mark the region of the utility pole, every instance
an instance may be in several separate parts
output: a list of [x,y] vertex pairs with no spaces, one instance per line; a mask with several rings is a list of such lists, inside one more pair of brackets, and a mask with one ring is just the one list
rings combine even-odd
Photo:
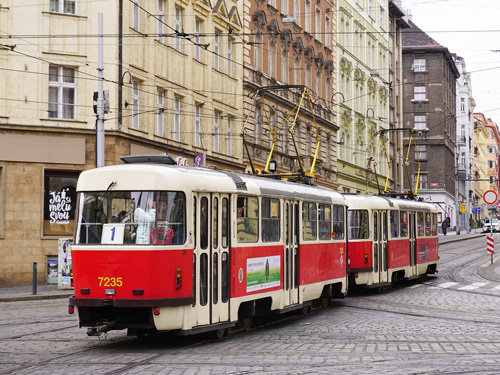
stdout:
[[98,17],[98,84],[97,107],[96,134],[96,167],[104,167],[104,103],[103,80],[103,14],[99,12]]
[[456,151],[455,156],[455,201],[456,223],[456,234],[459,235],[460,233],[460,211],[459,192],[459,180],[458,167],[459,169],[458,160],[459,162],[458,155],[458,151]]
[[123,97],[123,35],[123,0],[119,0],[119,7],[118,30],[118,130],[121,130],[122,125],[123,111],[122,107]]

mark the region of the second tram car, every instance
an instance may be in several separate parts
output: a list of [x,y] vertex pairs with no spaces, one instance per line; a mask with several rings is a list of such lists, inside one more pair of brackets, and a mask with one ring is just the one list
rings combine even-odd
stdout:
[[129,329],[129,335],[168,330],[184,334],[214,330],[220,337],[238,323],[248,329],[253,316],[302,308],[306,310],[314,303],[326,304],[331,297],[342,297],[347,293],[346,199],[340,194],[329,189],[243,174],[199,168],[186,168],[168,165],[135,163],[93,169],[82,173],[77,184],[78,199],[76,232],[72,249],[75,295],[70,300],[69,310],[76,312],[80,327],[87,327],[89,336],[115,329]]
[[357,285],[371,286],[375,287],[388,285],[397,280],[419,277],[425,274],[432,274],[438,271],[438,234],[437,211],[433,205],[419,201],[404,199],[398,199],[381,196],[367,196],[344,194],[349,209],[347,218],[348,226],[349,255],[348,268],[350,282]]

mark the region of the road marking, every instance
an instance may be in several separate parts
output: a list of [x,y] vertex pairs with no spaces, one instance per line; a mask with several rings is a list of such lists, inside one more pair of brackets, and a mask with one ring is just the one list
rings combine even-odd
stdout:
[[413,285],[410,287],[408,288],[410,289],[417,288],[423,286],[423,284],[417,284]]
[[497,286],[492,289],[493,290],[500,290],[500,285]]
[[487,283],[474,283],[470,285],[469,285],[459,288],[459,290],[474,290],[481,287],[482,287],[489,283],[485,282]]
[[449,287],[457,285],[459,283],[453,282],[445,282],[447,283],[440,284],[435,287],[442,288],[449,288]]

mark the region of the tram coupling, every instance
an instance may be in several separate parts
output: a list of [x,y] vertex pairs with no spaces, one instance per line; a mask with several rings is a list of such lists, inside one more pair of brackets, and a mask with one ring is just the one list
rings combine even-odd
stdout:
[[100,336],[105,333],[111,330],[118,322],[118,320],[113,320],[115,321],[110,322],[106,320],[101,321],[103,322],[97,323],[95,327],[91,327],[87,329],[87,335],[90,336]]

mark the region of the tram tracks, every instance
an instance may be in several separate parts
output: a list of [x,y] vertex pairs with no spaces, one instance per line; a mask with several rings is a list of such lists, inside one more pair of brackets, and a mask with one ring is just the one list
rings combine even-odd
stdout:
[[[487,260],[484,258],[485,245],[477,246],[477,240],[470,239],[472,240],[462,242],[461,247],[457,249],[456,244],[452,249],[445,245],[440,247],[439,275],[439,279],[443,279],[464,284],[471,282],[472,277],[476,275],[474,268]],[[468,274],[463,273],[468,272]]]

